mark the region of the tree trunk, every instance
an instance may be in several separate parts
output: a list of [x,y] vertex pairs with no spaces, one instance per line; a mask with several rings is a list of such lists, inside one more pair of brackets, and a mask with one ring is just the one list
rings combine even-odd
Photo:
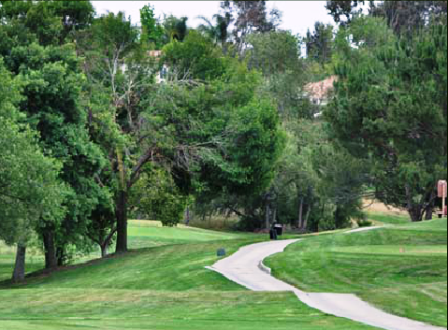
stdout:
[[426,207],[425,214],[425,220],[432,220],[433,218],[433,210],[434,206],[431,204],[430,204]]
[[298,227],[299,229],[303,229],[303,210],[304,198],[302,197],[300,197],[300,201],[298,213]]
[[189,226],[190,220],[190,211],[189,206],[186,207],[185,218],[186,218],[185,222],[186,226]]
[[17,248],[15,265],[12,278],[12,282],[14,283],[23,282],[25,278],[25,262],[26,250],[26,246],[22,245],[23,244],[18,244]]
[[423,214],[422,205],[418,204],[417,204],[413,201],[412,196],[411,188],[407,184],[405,187],[407,202],[407,210],[411,218],[412,222],[419,222],[423,220]]
[[120,191],[117,199],[116,206],[117,233],[116,253],[123,253],[127,252],[127,191]]
[[305,217],[303,225],[303,230],[305,230],[306,232],[308,224],[309,216],[311,212],[311,207],[309,204],[307,207],[307,211]]
[[45,268],[48,269],[52,269],[57,267],[57,263],[58,261],[56,255],[56,249],[54,241],[54,236],[52,231],[50,230],[45,230],[43,233],[43,239],[45,254]]
[[419,222],[423,220],[423,218],[422,207],[419,205],[413,205],[410,207],[408,207],[408,212],[411,218],[412,222]]
[[425,209],[425,220],[432,220],[433,216],[433,212],[435,205],[436,196],[437,196],[435,191],[433,190],[430,195],[428,204]]
[[57,247],[56,250],[57,262],[57,266],[63,266],[65,263],[65,257],[64,248],[60,247]]
[[276,216],[277,218],[277,210],[276,206],[273,210],[272,220],[274,224],[275,223],[277,222]]
[[270,230],[270,210],[269,203],[267,203],[266,206],[265,223],[265,225],[266,229]]
[[107,253],[108,249],[108,245],[109,246],[108,242],[104,242],[104,243],[100,245],[101,251],[101,257],[103,258],[107,256],[108,252]]

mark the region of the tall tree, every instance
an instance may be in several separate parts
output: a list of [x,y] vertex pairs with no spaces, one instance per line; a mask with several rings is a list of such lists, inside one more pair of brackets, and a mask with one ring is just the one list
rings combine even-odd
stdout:
[[19,88],[21,82],[12,79],[10,73],[5,70],[2,59],[0,58],[0,169],[0,230],[0,238],[8,244],[17,244],[16,260],[12,280],[16,282],[24,280],[25,274],[25,255],[27,246],[31,236],[42,224],[41,218],[58,223],[64,217],[64,209],[61,205],[63,201],[65,191],[57,177],[60,166],[52,159],[44,156],[39,147],[36,133],[23,123],[23,118],[15,107],[20,99]]
[[[0,28],[0,33],[4,36],[0,50],[5,59],[6,67],[23,82],[23,98],[19,105],[20,110],[27,115],[27,120],[31,127],[40,133],[40,144],[46,153],[63,163],[59,178],[72,188],[64,203],[67,208],[67,213],[59,228],[51,220],[41,224],[40,231],[45,245],[46,268],[52,268],[67,258],[67,247],[72,244],[81,249],[89,247],[91,243],[86,239],[85,230],[90,213],[96,204],[98,196],[103,194],[103,189],[94,181],[94,175],[104,165],[104,157],[97,145],[90,141],[87,126],[87,111],[80,103],[84,79],[73,44],[61,44],[61,39],[55,37],[64,34],[64,24],[55,9],[58,5],[52,2],[28,2],[26,14],[14,13],[15,6],[5,7],[3,19],[5,23]],[[43,29],[48,22],[50,30]]]
[[308,30],[305,40],[306,50],[308,58],[313,60],[319,63],[323,66],[327,63],[331,61],[332,54],[333,50],[333,26],[330,24],[326,25],[320,22],[316,22],[313,33]]
[[232,21],[231,14],[229,13],[224,14],[226,15],[216,14],[212,17],[215,21],[214,23],[205,17],[201,16],[200,17],[205,23],[198,26],[198,30],[202,33],[207,36],[217,44],[219,44],[226,50],[227,45],[230,35],[228,30]]
[[427,207],[435,197],[434,190],[437,181],[446,177],[447,138],[447,24],[434,22],[411,38],[398,38],[384,22],[370,18],[363,18],[353,22],[348,32],[340,32],[351,34],[357,42],[358,48],[349,47],[348,42],[344,50],[344,59],[336,68],[339,79],[336,85],[335,98],[325,112],[325,116],[329,121],[335,135],[354,156],[368,158],[372,165],[377,197],[386,204],[406,207],[413,221],[421,221]]
[[[164,48],[165,55],[162,60],[169,64],[170,70],[177,72],[187,70],[189,75],[174,76],[166,84],[154,85],[151,75],[156,72],[157,62],[143,55],[139,57],[140,51],[129,23],[118,16],[109,16],[110,25],[103,25],[105,20],[94,23],[94,29],[100,29],[109,37],[93,39],[100,52],[90,58],[99,65],[87,65],[88,68],[101,68],[102,63],[106,63],[105,70],[89,73],[92,78],[103,76],[102,86],[111,91],[110,101],[113,113],[112,117],[123,139],[121,143],[114,143],[109,153],[110,166],[118,186],[115,202],[115,213],[117,221],[117,252],[125,252],[127,248],[127,214],[130,204],[129,198],[135,185],[144,173],[148,163],[162,164],[168,168],[180,193],[186,195],[195,191],[197,186],[207,186],[208,192],[227,191],[242,194],[257,190],[260,185],[266,185],[272,176],[271,158],[276,156],[281,145],[277,125],[277,118],[270,103],[265,100],[256,100],[255,93],[260,77],[254,72],[248,71],[244,63],[223,56],[221,49],[197,33],[191,32],[183,42],[174,41]],[[110,33],[108,26],[119,26],[122,34],[129,32],[122,40],[114,33]],[[132,102],[128,105],[126,100],[129,95]],[[128,50],[117,55],[119,49]],[[251,140],[250,136],[260,136]],[[110,70],[114,66],[117,70]]]
[[[141,129],[142,124],[140,100],[154,80],[154,75],[157,69],[156,59],[151,58],[145,53],[146,47],[138,42],[138,30],[121,12],[117,14],[110,13],[95,20],[90,30],[86,32],[78,44],[78,51],[85,56],[84,70],[89,80],[89,94],[92,118],[94,122],[92,129],[94,137],[108,155],[108,166],[103,168],[97,179],[104,186],[108,188],[110,193],[114,195],[114,205],[103,204],[100,210],[95,210],[95,216],[94,226],[89,228],[89,236],[102,247],[103,253],[110,241],[114,232],[117,232],[116,252],[127,252],[127,215],[129,190],[137,180],[143,167],[151,158],[152,150],[140,144],[147,138]],[[104,136],[104,130],[109,133]],[[116,218],[112,222],[111,216]],[[112,212],[109,207],[115,208]]]
[[140,20],[142,27],[142,33],[141,40],[148,43],[151,48],[158,50],[162,48],[163,44],[163,37],[165,32],[163,27],[161,23],[155,18],[154,8],[149,5],[145,5],[140,11]]
[[371,13],[373,16],[385,18],[389,26],[396,34],[404,34],[408,36],[412,36],[413,32],[422,28],[432,20],[437,19],[446,19],[447,9],[447,1],[384,1],[371,8]]
[[[360,1],[354,0],[356,1],[344,0],[331,0],[327,1],[326,8],[331,16],[333,16],[335,22],[344,25],[348,25],[352,20],[354,16],[362,12],[362,6],[366,4],[366,1],[362,0]],[[372,7],[373,5],[373,1],[370,0],[369,2]],[[345,22],[343,19],[345,16]]]
[[287,120],[293,118],[303,118],[312,116],[308,102],[308,99],[303,96],[302,90],[307,78],[305,72],[304,60],[300,56],[300,44],[298,38],[294,36],[288,31],[282,31],[280,30],[263,33],[255,33],[249,36],[248,41],[252,49],[248,53],[248,62],[249,66],[262,72],[264,78],[264,89],[277,103],[278,111],[282,119]]
[[234,41],[237,46],[237,50],[240,54],[244,50],[247,44],[247,36],[252,32],[262,32],[275,31],[280,22],[281,18],[281,13],[277,10],[272,10],[269,15],[267,14],[266,1],[259,0],[261,1],[223,1],[221,4],[222,9],[225,11],[225,15],[231,19],[234,23],[233,37]]
[[163,26],[165,33],[164,40],[164,44],[169,44],[172,40],[176,40],[182,42],[186,37],[188,33],[188,27],[187,22],[189,18],[185,17],[178,18],[172,15],[171,15],[164,18],[163,22]]

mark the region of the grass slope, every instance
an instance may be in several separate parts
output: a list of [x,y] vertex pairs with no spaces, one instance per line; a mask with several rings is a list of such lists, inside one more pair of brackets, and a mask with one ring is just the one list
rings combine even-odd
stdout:
[[145,248],[123,255],[95,261],[57,272],[47,276],[28,278],[25,285],[17,286],[3,285],[0,295],[0,329],[29,330],[76,329],[83,328],[107,330],[120,329],[176,330],[293,330],[297,329],[312,330],[368,330],[374,328],[323,314],[300,303],[293,293],[260,293],[250,292],[218,274],[203,268],[216,262],[216,248],[226,248],[230,254],[241,246],[263,240],[266,236],[220,233],[203,230],[180,228],[161,228],[150,223],[132,222],[129,232],[130,245]]
[[[217,232],[194,228],[180,226],[179,228],[170,228],[162,227],[159,221],[146,221],[130,220],[128,226],[128,235],[130,249],[138,249],[196,242],[204,242],[241,239],[247,238],[254,239],[254,235],[248,234]],[[15,248],[9,247],[4,244],[0,241],[0,282],[9,279],[12,273],[15,257]],[[27,269],[27,273],[31,273],[41,269],[44,265],[44,259],[41,253],[34,249],[28,249],[26,263]],[[99,258],[101,253],[97,251],[86,256],[80,256],[75,262],[76,264]],[[114,248],[112,247],[109,252],[113,252]]]
[[266,263],[273,269],[274,275],[306,291],[323,292],[355,293],[367,301],[387,311],[399,315],[445,327],[447,326],[447,220],[434,220],[434,221],[393,226],[375,230],[350,234],[342,234],[319,236],[308,238],[288,248],[286,252],[269,258]]

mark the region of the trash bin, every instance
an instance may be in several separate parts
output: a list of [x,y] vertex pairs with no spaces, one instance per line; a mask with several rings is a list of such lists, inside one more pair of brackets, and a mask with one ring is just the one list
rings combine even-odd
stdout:
[[273,240],[277,240],[277,231],[275,229],[271,229],[270,232],[270,239]]
[[275,223],[274,228],[276,232],[277,236],[282,236],[283,232],[283,226],[280,224],[276,224]]

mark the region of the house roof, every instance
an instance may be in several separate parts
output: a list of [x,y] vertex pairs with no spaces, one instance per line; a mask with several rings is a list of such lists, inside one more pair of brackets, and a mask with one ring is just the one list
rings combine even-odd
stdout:
[[304,89],[308,94],[311,98],[318,99],[325,99],[328,95],[333,89],[333,83],[337,80],[337,76],[333,75],[321,81],[316,82],[305,85]]
[[149,52],[148,50],[148,54],[150,57],[154,57],[158,58],[162,56],[162,50],[150,50]]

